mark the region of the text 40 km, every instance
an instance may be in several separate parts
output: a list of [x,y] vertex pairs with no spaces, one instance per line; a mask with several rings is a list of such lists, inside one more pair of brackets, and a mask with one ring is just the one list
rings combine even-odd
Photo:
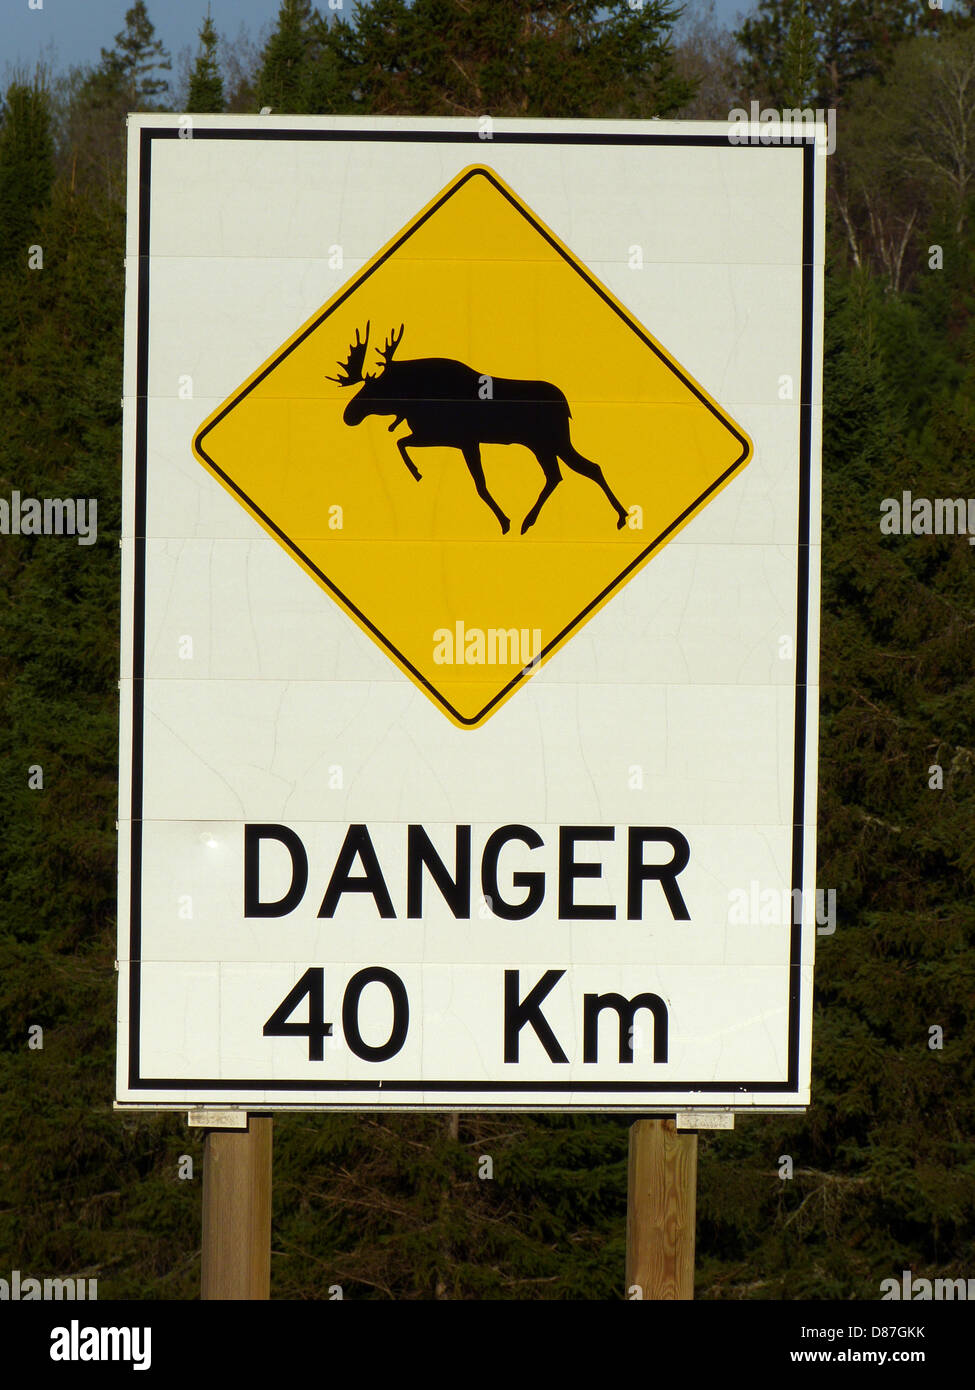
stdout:
[[[392,969],[376,966],[356,971],[345,988],[342,1004],[342,1030],[349,1049],[359,1058],[373,1063],[387,1061],[401,1051],[408,1034],[410,1019],[408,994],[404,982]],[[583,1063],[598,1062],[600,1014],[611,1010],[618,1018],[618,1061],[625,1064],[634,1062],[635,1017],[645,1010],[652,1022],[652,1062],[667,1063],[669,1018],[666,1002],[656,993],[642,992],[631,998],[612,992],[604,994],[588,993],[583,994]],[[551,1062],[565,1064],[570,1062],[541,1006],[565,975],[565,970],[548,969],[525,993],[518,970],[504,970],[503,1005],[503,1059],[506,1064],[519,1063],[521,1030],[530,1028]],[[264,1037],[307,1037],[309,1061],[324,1061],[324,1038],[332,1036],[333,1024],[325,1020],[325,967],[309,967],[268,1019],[263,1028]],[[366,1043],[360,1028],[359,1015],[362,992],[371,984],[380,984],[388,990],[392,1007],[392,1022],[387,1040],[377,1044]],[[292,1021],[291,1016],[307,997],[307,1021]]]

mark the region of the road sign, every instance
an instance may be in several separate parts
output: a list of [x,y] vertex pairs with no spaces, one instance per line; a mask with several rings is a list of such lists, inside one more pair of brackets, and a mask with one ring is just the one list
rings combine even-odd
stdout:
[[143,116],[130,119],[120,843],[119,1104],[152,1107],[635,1109],[802,1107],[808,1100],[814,899],[819,406],[823,225],[822,144],[733,145],[724,126],[618,122],[495,122],[442,121]]
[[[197,455],[265,528],[443,710],[464,728],[478,726],[706,504],[746,463],[751,446],[738,427],[487,165],[466,168],[207,420],[194,442]],[[294,457],[317,465],[293,468],[282,479],[278,439],[295,440]],[[420,452],[454,449],[419,472]],[[385,341],[370,341],[370,325],[393,325]],[[324,375],[349,344],[338,376]],[[654,456],[666,456],[666,469],[648,467]],[[387,434],[405,421],[407,428],[395,441]]]

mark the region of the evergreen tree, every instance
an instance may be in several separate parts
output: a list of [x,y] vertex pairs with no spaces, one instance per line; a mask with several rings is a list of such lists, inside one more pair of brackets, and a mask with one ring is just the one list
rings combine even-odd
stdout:
[[199,34],[201,46],[190,78],[187,103],[188,111],[196,113],[221,113],[224,109],[224,98],[223,83],[216,58],[218,38],[209,12]]
[[294,114],[327,114],[349,111],[353,104],[354,74],[348,71],[342,73],[329,22],[314,9],[309,0],[282,0],[277,27],[266,44],[256,82],[258,107],[269,106],[274,112]]
[[[328,1299],[330,1285],[341,1284],[347,1296],[359,1299],[610,1299],[618,1296],[623,1280],[628,1120],[624,1117],[465,1114],[461,1115],[282,1117],[275,1122],[275,1248],[283,1254],[273,1271],[274,1297]],[[318,1252],[312,1268],[306,1256],[309,1249]]]
[[102,62],[85,73],[80,85],[78,107],[86,116],[93,112],[113,111],[122,115],[132,107],[132,99],[123,63],[118,54],[102,49]]
[[[828,277],[824,391],[823,582],[818,883],[837,892],[836,932],[817,941],[812,1107],[802,1120],[754,1119],[731,1135],[702,1141],[699,1175],[699,1290],[710,1297],[876,1299],[883,1279],[908,1268],[929,1278],[964,1276],[975,1228],[975,1056],[965,1020],[975,994],[975,915],[970,906],[973,869],[970,826],[975,804],[975,757],[968,751],[975,724],[975,582],[966,537],[885,538],[879,531],[880,500],[907,487],[926,497],[966,492],[963,460],[975,445],[972,386],[927,406],[926,449],[913,441],[902,381],[919,363],[908,351],[894,373],[887,353],[889,298],[867,271],[847,278],[833,270]],[[915,308],[905,300],[895,316],[899,334]],[[932,1047],[931,1026],[944,1028],[944,1048]],[[782,1175],[782,1155],[793,1161],[792,1175]],[[943,764],[942,788],[929,769]]]
[[101,50],[101,76],[104,84],[110,91],[116,84],[121,86],[131,110],[149,110],[156,105],[155,99],[168,91],[169,84],[166,79],[156,74],[171,69],[170,57],[161,40],[155,38],[155,28],[149,17],[145,0],[136,0],[125,16],[126,28],[116,35],[114,50]]
[[[177,1182],[177,1154],[199,1155],[199,1144],[182,1126],[163,1116],[121,1121],[111,1110],[115,931],[117,676],[124,203],[115,192],[122,181],[73,187],[69,168],[37,215],[36,239],[45,247],[43,271],[0,270],[0,497],[15,489],[28,496],[97,499],[98,540],[86,547],[69,537],[3,535],[0,547],[0,1077],[6,1124],[0,1143],[0,1249],[13,1268],[82,1273],[124,1296],[192,1297],[199,1285],[192,1268],[199,1230],[199,1184]],[[27,1047],[28,1028],[43,1028],[43,1049]],[[29,786],[28,767],[41,768],[42,785]],[[24,189],[31,189],[32,167],[23,166]]]
[[50,100],[48,92],[38,83],[12,82],[8,88],[4,99],[0,129],[0,267],[18,265],[27,268],[28,246],[35,243],[39,217],[49,201],[54,172],[54,157]]
[[801,0],[791,17],[786,34],[783,56],[783,89],[786,107],[804,109],[810,106],[815,96],[815,30],[807,9],[806,0]]
[[865,76],[884,72],[901,40],[937,26],[937,17],[915,0],[875,0],[867,6],[860,0],[818,0],[809,7],[806,0],[760,0],[755,10],[734,34],[743,51],[740,74],[741,100],[757,99],[778,108],[791,108],[795,78],[795,47],[800,30],[792,27],[807,12],[813,24],[812,105],[824,108],[837,108],[851,83]]
[[265,46],[257,86],[257,96],[260,107],[268,106],[275,112],[300,113],[306,112],[310,70],[315,60],[315,27],[319,17],[309,0],[281,0],[277,26]]
[[607,7],[598,0],[509,0],[503,5],[484,0],[362,0],[352,21],[340,21],[329,30],[329,43],[354,94],[355,109],[362,112],[461,116],[603,116],[646,117],[671,114],[693,95],[694,84],[676,73],[669,31],[680,10],[668,0],[647,0],[636,8],[621,0]]

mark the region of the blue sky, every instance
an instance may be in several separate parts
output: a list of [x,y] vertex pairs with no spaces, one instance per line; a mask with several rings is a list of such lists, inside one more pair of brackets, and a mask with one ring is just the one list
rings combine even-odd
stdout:
[[[124,27],[124,15],[133,0],[42,0],[42,9],[30,9],[28,0],[0,0],[0,77],[6,65],[33,67],[36,61],[45,56],[52,67],[63,68],[74,64],[98,62],[101,47],[112,47],[115,35]],[[175,62],[183,47],[196,48],[198,30],[208,0],[147,0],[149,15]],[[265,28],[272,25],[279,8],[278,0],[210,0],[211,12],[219,34],[236,37],[242,23],[246,25],[252,40],[256,40]],[[715,0],[715,13],[722,22],[729,23],[752,7],[748,0]],[[354,6],[354,0],[343,0],[346,13]],[[317,0],[320,9],[325,10],[330,0]],[[689,0],[694,7],[700,0]]]

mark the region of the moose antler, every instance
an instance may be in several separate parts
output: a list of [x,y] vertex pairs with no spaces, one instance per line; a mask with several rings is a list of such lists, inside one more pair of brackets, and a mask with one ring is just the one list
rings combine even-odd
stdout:
[[340,377],[326,375],[326,379],[331,380],[344,387],[359,383],[363,381],[362,369],[367,348],[370,326],[370,322],[367,321],[364,340],[360,341],[358,327],[356,331],[356,339],[354,344],[350,345],[349,355],[344,364],[342,362],[336,363],[344,375]]
[[388,336],[384,347],[379,352],[379,356],[383,358],[384,367],[388,367],[393,358],[395,352],[403,338],[404,326],[402,323],[398,335],[392,333]]

